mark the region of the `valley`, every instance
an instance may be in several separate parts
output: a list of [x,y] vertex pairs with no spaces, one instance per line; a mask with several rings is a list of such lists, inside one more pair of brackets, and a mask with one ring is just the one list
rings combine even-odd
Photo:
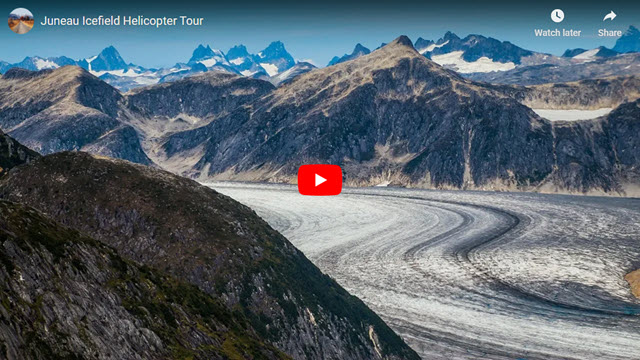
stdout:
[[210,183],[213,188],[253,208],[275,228],[284,234],[318,266],[372,308],[425,359],[516,359],[635,359],[639,351],[640,301],[634,298],[624,277],[625,273],[640,266],[640,248],[636,245],[640,231],[640,200],[554,195],[389,189],[345,189],[341,196],[321,198],[300,196],[294,186],[233,183]]

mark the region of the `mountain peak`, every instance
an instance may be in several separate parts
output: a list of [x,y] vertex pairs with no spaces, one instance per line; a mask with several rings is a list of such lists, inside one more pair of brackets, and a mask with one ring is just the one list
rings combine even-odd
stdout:
[[211,58],[215,56],[215,53],[209,45],[205,46],[201,44],[193,51],[192,56],[189,62],[193,62],[197,61]]
[[355,59],[361,56],[370,54],[371,52],[368,48],[364,47],[361,43],[358,43],[354,48],[353,52],[350,54],[346,54],[342,57],[334,56],[327,66],[330,66],[339,63]]
[[284,44],[280,41],[274,41],[266,48],[260,52],[258,54],[257,58],[260,64],[269,75],[272,76],[278,73],[289,69],[295,65],[295,61],[285,48]]
[[91,60],[91,71],[100,71],[119,70],[127,68],[127,63],[123,59],[116,48],[112,44],[102,50],[95,59]]
[[454,33],[450,31],[447,31],[444,36],[443,40],[459,40],[460,38]]
[[369,49],[365,47],[360,43],[356,44],[356,45],[354,49],[354,53],[359,52],[369,52]]
[[249,56],[249,53],[245,45],[240,44],[230,48],[227,54],[228,59],[234,59]]
[[617,40],[613,50],[621,53],[636,52],[640,52],[640,30],[634,26],[632,24],[627,31]]
[[405,35],[401,35],[389,44],[390,45],[400,45],[409,47],[413,49],[414,49],[412,41]]
[[109,46],[105,48],[100,52],[103,54],[119,54],[117,50],[113,45],[109,45]]
[[260,53],[260,57],[263,58],[279,57],[284,55],[288,55],[290,56],[285,48],[284,44],[280,41],[275,41],[271,43],[261,52]]

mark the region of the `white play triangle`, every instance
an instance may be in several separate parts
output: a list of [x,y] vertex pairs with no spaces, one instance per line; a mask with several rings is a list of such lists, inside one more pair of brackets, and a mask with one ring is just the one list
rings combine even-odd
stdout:
[[327,181],[327,179],[326,179],[321,176],[317,174],[315,174],[315,186],[317,186]]

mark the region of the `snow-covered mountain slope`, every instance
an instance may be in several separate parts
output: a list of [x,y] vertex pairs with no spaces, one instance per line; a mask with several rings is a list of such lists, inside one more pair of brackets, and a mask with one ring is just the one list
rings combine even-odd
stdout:
[[426,40],[420,37],[415,43],[415,48],[422,54],[439,64],[452,70],[462,73],[504,71],[513,69],[522,62],[523,58],[534,55],[534,52],[523,49],[509,42],[472,34],[462,39],[452,32],[447,32],[439,41]]
[[565,58],[569,58],[580,61],[593,61],[598,59],[607,58],[613,57],[619,55],[620,53],[614,50],[609,49],[603,46],[594,49],[587,50],[579,48],[575,49],[570,49],[566,50],[562,56]]
[[274,76],[279,73],[292,68],[296,63],[292,55],[288,53],[281,41],[276,41],[271,43],[268,47],[258,53],[255,58],[261,67],[266,71],[269,76]]
[[[438,64],[472,79],[502,83],[538,83],[552,81],[556,77],[572,81],[584,79],[582,68],[578,69],[581,76],[546,76],[550,70],[569,74],[574,73],[572,66],[588,64],[596,73],[605,76],[624,75],[625,71],[635,74],[636,63],[628,64],[630,68],[617,66],[627,64],[631,54],[624,53],[640,51],[640,30],[631,25],[628,31],[618,40],[613,50],[602,46],[595,49],[569,49],[561,56],[531,51],[517,46],[509,42],[474,34],[461,38],[450,31],[437,41],[419,38],[413,44],[418,52]],[[78,60],[62,56],[45,58],[37,56],[27,57],[21,62],[13,64],[0,61],[0,75],[13,67],[17,67],[35,71],[56,68],[67,65],[78,65],[125,93],[137,87],[173,81],[196,74],[211,71],[230,73],[269,81],[275,84],[285,83],[294,77],[316,67],[310,63],[297,63],[281,41],[275,41],[258,53],[252,53],[243,45],[233,46],[227,53],[205,44],[197,46],[188,61],[175,64],[171,67],[156,69],[142,67],[125,61],[114,46],[109,46],[96,55]],[[372,51],[358,43],[351,53],[333,57],[328,66],[356,59]],[[520,82],[512,78],[523,71],[535,78]],[[610,64],[614,64],[618,70],[610,71]],[[544,81],[534,79],[539,76],[544,77]]]
[[[297,63],[286,50],[282,42],[276,41],[257,54],[250,54],[244,45],[232,47],[227,55],[221,50],[213,48],[209,45],[199,45],[193,52],[189,60],[184,63],[178,63],[169,68],[147,68],[126,62],[114,46],[109,46],[96,55],[77,60],[66,57],[53,57],[45,58],[37,56],[27,57],[21,62],[13,64],[6,62],[0,61],[0,75],[12,68],[21,68],[34,71],[57,68],[68,65],[75,65],[83,68],[123,92],[127,92],[133,88],[178,80],[188,76],[209,71],[232,73],[254,78],[268,79],[290,69]],[[277,83],[307,71],[310,65],[306,63],[274,81]]]
[[206,47],[201,44],[194,51],[190,59],[187,64],[192,66],[196,64],[202,64],[208,69],[232,72],[235,72],[229,63],[223,51],[216,49],[212,49],[208,44]]
[[261,66],[257,60],[256,55],[250,54],[244,45],[237,45],[230,49],[227,54],[227,58],[231,66],[242,75],[257,78],[268,77],[267,71]]
[[291,68],[280,73],[270,78],[269,81],[276,86],[287,83],[293,80],[297,77],[303,74],[313,70],[317,68],[317,67],[310,63],[306,62],[299,62]]

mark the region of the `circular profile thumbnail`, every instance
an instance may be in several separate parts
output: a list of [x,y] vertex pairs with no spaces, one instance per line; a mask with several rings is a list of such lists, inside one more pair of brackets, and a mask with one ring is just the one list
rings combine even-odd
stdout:
[[34,18],[31,12],[24,8],[17,8],[10,13],[8,21],[9,28],[14,32],[18,34],[25,34],[33,28],[34,24]]

